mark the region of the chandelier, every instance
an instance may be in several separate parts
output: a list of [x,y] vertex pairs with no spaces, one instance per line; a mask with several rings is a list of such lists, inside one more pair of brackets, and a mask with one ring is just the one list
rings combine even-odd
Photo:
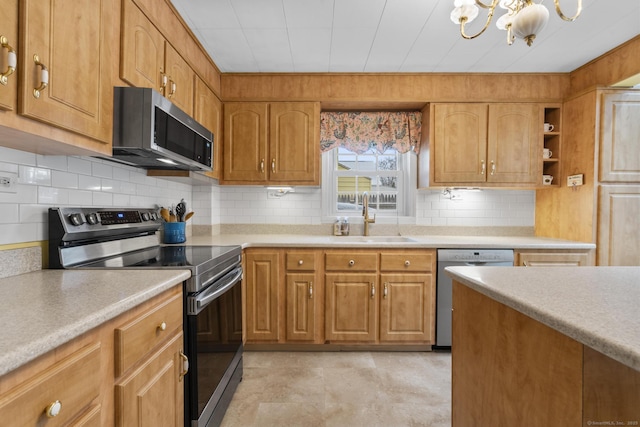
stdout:
[[[459,24],[462,37],[466,39],[473,39],[481,35],[488,27],[498,6],[507,11],[497,20],[496,25],[499,29],[507,31],[507,42],[510,46],[517,37],[526,41],[527,45],[531,46],[538,32],[543,29],[549,19],[549,10],[540,3],[535,3],[531,0],[492,0],[491,4],[485,4],[480,0],[454,0],[454,9],[451,13],[451,19],[455,24]],[[483,28],[476,35],[466,35],[465,30],[465,24],[474,20],[479,15],[479,8],[488,9],[487,20]],[[555,10],[559,17],[566,21],[573,21],[580,15],[582,8],[582,0],[577,0],[577,10],[575,15],[571,17],[565,16],[561,10],[558,0],[554,0]]]

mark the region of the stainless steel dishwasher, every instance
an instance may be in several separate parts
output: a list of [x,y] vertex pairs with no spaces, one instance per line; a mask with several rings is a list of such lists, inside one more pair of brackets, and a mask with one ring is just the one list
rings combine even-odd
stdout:
[[513,266],[514,258],[513,250],[493,249],[437,249],[437,262],[438,266],[437,275],[437,284],[436,291],[437,295],[436,318],[436,344],[433,349],[451,349],[452,322],[452,279],[444,271],[445,268],[451,266]]

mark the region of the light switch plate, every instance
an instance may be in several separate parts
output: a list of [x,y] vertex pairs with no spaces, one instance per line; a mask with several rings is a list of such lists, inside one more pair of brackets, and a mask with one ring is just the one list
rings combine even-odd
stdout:
[[580,186],[583,185],[583,174],[578,174],[574,175],[571,175],[567,177],[567,186],[570,187]]

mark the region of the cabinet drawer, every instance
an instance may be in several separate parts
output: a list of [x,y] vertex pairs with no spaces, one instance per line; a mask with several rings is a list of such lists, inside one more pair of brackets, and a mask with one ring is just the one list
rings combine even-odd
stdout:
[[[93,343],[81,349],[22,383],[0,398],[0,420],[19,426],[38,426],[45,425],[49,427],[65,425],[82,413],[98,397],[100,390],[100,343]],[[58,415],[49,419],[46,414],[52,404],[57,401],[60,405]],[[89,412],[96,412],[95,408]]]
[[330,252],[325,254],[325,269],[328,271],[377,271],[377,253],[373,252],[369,253]]
[[131,321],[115,329],[115,375],[120,376],[143,356],[174,333],[178,329],[182,330],[183,318],[183,307],[182,294],[179,293],[149,309]]
[[381,263],[380,271],[422,271],[427,272],[433,269],[434,254],[430,252],[422,253],[412,252],[410,253],[381,253],[380,263]]
[[295,271],[313,271],[316,269],[315,254],[314,252],[287,252],[286,255],[286,270]]

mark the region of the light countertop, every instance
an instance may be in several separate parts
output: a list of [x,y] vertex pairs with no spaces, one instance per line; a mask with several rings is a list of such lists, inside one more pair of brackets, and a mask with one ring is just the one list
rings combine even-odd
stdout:
[[587,250],[595,248],[595,244],[556,239],[535,237],[469,236],[419,235],[397,236],[340,236],[318,235],[288,234],[224,234],[212,236],[188,236],[186,244],[192,245],[240,245],[245,248],[254,246],[267,247],[362,247],[431,248],[474,248],[497,249],[501,248],[514,249],[564,249]]
[[0,331],[0,375],[7,373],[142,303],[190,277],[190,272],[183,270],[147,270],[143,271],[121,270],[43,270],[0,279],[0,323],[4,326]]
[[542,323],[640,372],[640,317],[637,312],[640,299],[640,267],[555,267],[551,268],[535,267],[448,267],[447,272],[461,283]]

